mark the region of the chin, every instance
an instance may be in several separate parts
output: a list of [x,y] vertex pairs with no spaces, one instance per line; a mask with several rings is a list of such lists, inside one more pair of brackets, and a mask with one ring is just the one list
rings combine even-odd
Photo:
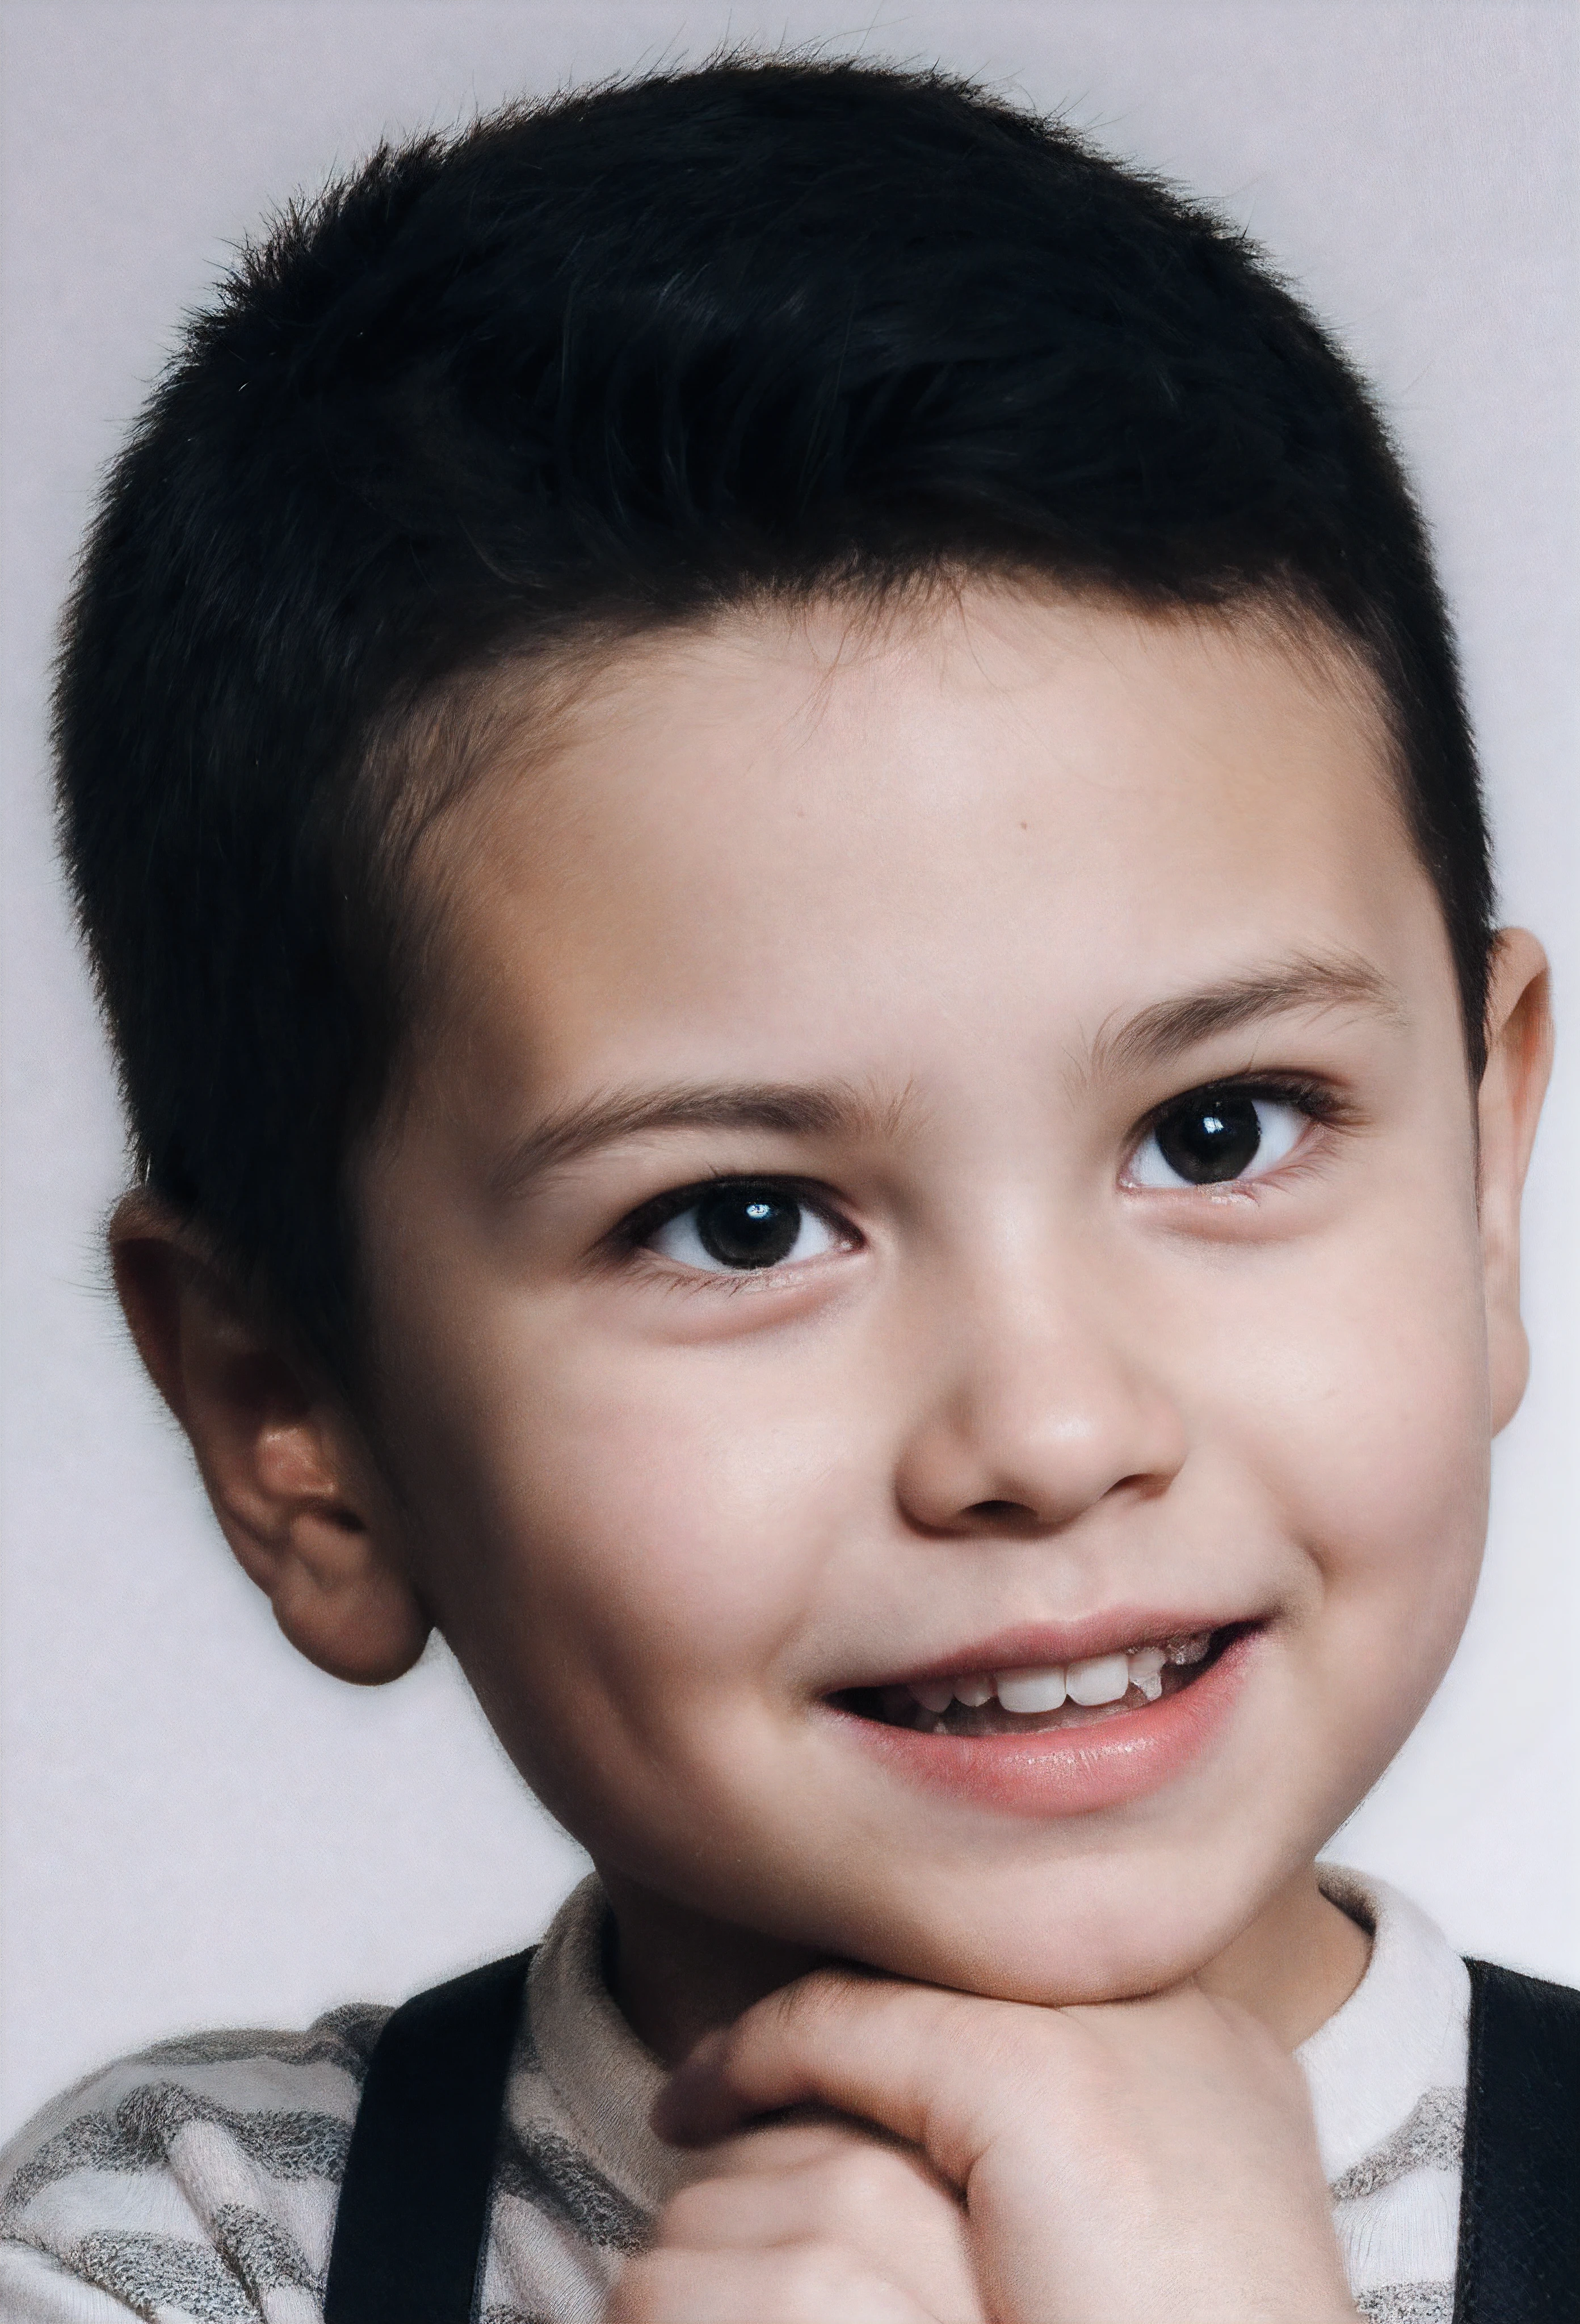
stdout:
[[[913,1894],[884,1914],[876,1900],[823,1950],[855,1959],[881,1971],[994,1998],[1048,2006],[1105,2002],[1160,1991],[1200,1972],[1241,1934],[1266,1901],[1266,1894],[1247,1893],[1243,1877],[1215,1886],[1199,1857],[1193,1857],[1187,1876],[1173,1884],[1154,1858],[1107,1866],[1088,1857],[1039,1880],[976,1878],[955,1912],[919,1918]],[[942,1888],[947,1877],[935,1870],[931,1877]]]

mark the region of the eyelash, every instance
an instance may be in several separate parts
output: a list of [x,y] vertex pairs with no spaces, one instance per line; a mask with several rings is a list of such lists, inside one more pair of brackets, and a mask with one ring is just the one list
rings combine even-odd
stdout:
[[[715,1190],[734,1185],[764,1186],[783,1193],[816,1214],[838,1233],[853,1237],[857,1231],[843,1218],[826,1190],[805,1180],[772,1173],[743,1172],[737,1169],[718,1172],[655,1196],[623,1219],[614,1230],[614,1241],[628,1253],[641,1250],[645,1239]],[[778,1271],[765,1268],[762,1275]]]
[[[1210,1094],[1230,1093],[1288,1105],[1326,1128],[1343,1130],[1358,1119],[1355,1108],[1328,1082],[1303,1074],[1251,1074],[1215,1079],[1178,1093],[1151,1111],[1132,1131],[1125,1151],[1132,1157],[1169,1116]],[[652,1197],[620,1222],[610,1239],[611,1246],[625,1259],[642,1257],[647,1238],[716,1189],[733,1185],[766,1185],[781,1190],[819,1216],[835,1232],[852,1237],[857,1233],[823,1190],[799,1178],[730,1170],[710,1175]],[[696,1281],[710,1289],[737,1288],[754,1281],[759,1284],[782,1271],[775,1267],[755,1273],[698,1275]],[[1178,1189],[1194,1194],[1208,1189]]]
[[1330,1083],[1307,1074],[1249,1074],[1218,1077],[1176,1093],[1150,1111],[1133,1131],[1127,1150],[1132,1155],[1157,1128],[1172,1115],[1209,1096],[1228,1094],[1286,1104],[1324,1126],[1338,1129],[1352,1126],[1359,1118],[1356,1108]]

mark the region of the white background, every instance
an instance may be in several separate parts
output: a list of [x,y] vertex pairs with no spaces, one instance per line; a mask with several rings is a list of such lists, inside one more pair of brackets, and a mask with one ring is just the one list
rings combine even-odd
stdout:
[[[515,0],[515,5],[5,0],[4,300],[5,1243],[3,2130],[106,2054],[199,2023],[299,2023],[336,1998],[386,1997],[534,1934],[582,1859],[521,1791],[442,1655],[383,1693],[346,1691],[293,1659],[223,1550],[179,1441],[140,1378],[104,1286],[98,1226],[124,1168],[112,1083],[50,857],[42,691],[52,623],[94,484],[189,306],[265,208],[357,159],[382,133],[446,122],[508,94],[704,53],[725,35],[949,63],[1070,111],[1110,143],[1218,198],[1271,248],[1381,383],[1432,516],[1462,630],[1496,816],[1507,913],[1541,929],[1555,951],[1561,1002],[1580,994],[1580,850],[1576,832],[1575,108],[1580,25],[1567,0],[1008,0],[730,7],[677,0]],[[1488,1578],[1461,1658],[1421,1730],[1335,1850],[1413,1889],[1461,1944],[1580,1982],[1580,1691],[1576,1593],[1580,1078],[1566,1047],[1528,1208],[1534,1388],[1500,1450]]]

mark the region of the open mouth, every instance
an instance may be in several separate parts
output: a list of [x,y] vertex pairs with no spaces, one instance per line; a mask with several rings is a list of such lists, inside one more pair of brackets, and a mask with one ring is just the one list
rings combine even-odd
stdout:
[[1235,1642],[1259,1625],[1242,1621],[1060,1664],[993,1671],[979,1671],[844,1691],[829,1698],[832,1708],[881,1725],[929,1735],[967,1737],[1024,1735],[1091,1725],[1143,1709],[1194,1686]]

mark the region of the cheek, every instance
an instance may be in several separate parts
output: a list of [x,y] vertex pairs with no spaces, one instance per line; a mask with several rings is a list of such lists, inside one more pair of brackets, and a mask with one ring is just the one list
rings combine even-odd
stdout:
[[1386,1666],[1418,1707],[1440,1674],[1469,1609],[1484,1532],[1489,1473],[1488,1393],[1484,1323],[1474,1239],[1446,1193],[1440,1205],[1396,1206],[1373,1227],[1303,1266],[1290,1296],[1243,1315],[1235,1349],[1223,1357],[1239,1382],[1229,1428],[1243,1462],[1274,1499],[1278,1528],[1314,1563],[1334,1654],[1372,1669]]
[[662,1707],[705,1692],[718,1705],[733,1688],[758,1683],[802,1630],[837,1528],[827,1415],[762,1395],[706,1352],[668,1351],[661,1363],[645,1365],[614,1346],[539,1345],[527,1334],[465,1382],[442,1434],[448,1447],[427,1501],[440,1510],[457,1554],[434,1561],[437,1610],[464,1662],[494,1666],[511,1694],[556,1712],[594,1695],[615,1702],[626,1720],[659,1719]]

